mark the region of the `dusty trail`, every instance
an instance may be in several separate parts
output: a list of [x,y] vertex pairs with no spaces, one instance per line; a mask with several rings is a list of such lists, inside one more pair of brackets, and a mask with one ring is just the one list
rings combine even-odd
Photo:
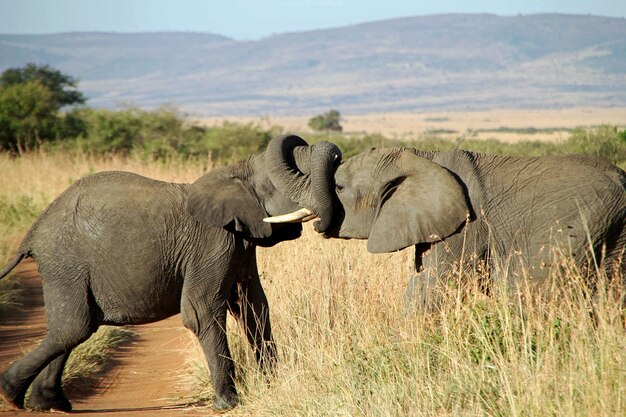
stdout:
[[[133,342],[119,349],[111,360],[103,374],[83,386],[68,391],[68,396],[74,405],[72,413],[83,416],[114,417],[129,416],[133,417],[154,416],[167,417],[212,415],[210,408],[190,405],[183,400],[191,394],[179,385],[180,374],[184,369],[184,358],[191,350],[192,335],[182,327],[179,315],[153,324],[131,327],[138,334]],[[24,305],[20,310],[0,317],[0,371],[6,369],[9,364],[33,348],[46,333],[46,323],[40,279],[35,262],[23,262],[17,268],[20,279],[20,286],[24,291],[23,297]],[[0,406],[0,416],[50,416],[51,414],[8,409]]]

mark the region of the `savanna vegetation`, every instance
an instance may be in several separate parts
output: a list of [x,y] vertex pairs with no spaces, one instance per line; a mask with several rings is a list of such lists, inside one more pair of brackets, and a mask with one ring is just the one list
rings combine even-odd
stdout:
[[330,110],[323,114],[315,116],[308,121],[308,126],[315,131],[339,132],[343,131],[343,127],[341,125],[341,115],[339,111],[335,110]]
[[[626,415],[626,324],[623,307],[626,293],[619,279],[597,276],[598,290],[592,295],[581,272],[565,261],[561,272],[554,271],[552,288],[541,297],[527,290],[512,298],[496,285],[484,291],[484,272],[461,269],[444,278],[441,307],[426,313],[405,313],[401,302],[413,264],[413,253],[410,248],[393,254],[369,255],[362,241],[323,240],[307,227],[302,239],[259,251],[259,268],[271,308],[272,321],[280,359],[275,375],[269,377],[258,370],[244,336],[231,320],[228,325],[233,356],[237,364],[242,405],[231,412],[235,415],[350,415],[395,416],[404,415],[445,416],[617,416]],[[31,223],[52,199],[78,178],[93,172],[112,169],[125,170],[168,181],[191,182],[208,170],[262,151],[271,138],[283,132],[279,126],[267,129],[251,124],[226,123],[216,127],[195,126],[173,108],[102,110],[80,107],[54,112],[55,120],[65,127],[49,135],[1,136],[0,168],[0,264],[8,260]],[[626,131],[611,125],[573,130],[567,140],[557,143],[523,142],[508,145],[494,140],[474,140],[470,134],[451,142],[432,135],[410,142],[375,135],[328,132],[305,135],[309,143],[327,139],[338,144],[346,158],[370,147],[403,146],[440,150],[457,148],[512,155],[592,154],[626,167]],[[199,346],[189,365],[189,380],[200,398],[212,397],[205,363]],[[0,282],[0,310],[20,306],[19,286],[13,277]],[[28,89],[44,91],[46,86],[38,81]],[[117,334],[112,339],[119,341],[127,336]],[[77,378],[71,369],[68,378]]]

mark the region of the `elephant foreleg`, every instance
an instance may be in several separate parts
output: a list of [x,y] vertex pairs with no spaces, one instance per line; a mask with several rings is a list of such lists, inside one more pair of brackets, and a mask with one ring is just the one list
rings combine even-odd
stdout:
[[435,294],[438,278],[434,271],[428,270],[421,270],[423,271],[414,273],[409,280],[405,294],[404,304],[406,313],[414,310],[423,311],[431,311],[436,305],[436,299]]
[[216,305],[217,301],[212,301],[214,308],[206,310],[207,302],[199,305],[188,298],[183,300],[181,311],[184,325],[195,333],[199,340],[206,358],[209,368],[216,397],[213,405],[214,409],[221,411],[229,410],[237,405],[238,399],[234,381],[235,373],[234,364],[228,347],[226,331],[226,300]]

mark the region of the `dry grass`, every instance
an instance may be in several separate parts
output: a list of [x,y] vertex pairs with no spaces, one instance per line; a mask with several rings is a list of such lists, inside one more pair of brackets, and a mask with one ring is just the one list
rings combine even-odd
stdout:
[[136,334],[132,331],[123,327],[118,327],[102,326],[92,335],[88,341],[80,345],[73,350],[66,365],[63,375],[63,384],[66,386],[75,384],[79,386],[84,384],[85,379],[92,377],[103,371],[108,360],[117,347],[128,343],[133,340]]
[[12,277],[4,278],[0,283],[0,316],[10,310],[19,306],[21,302],[20,300],[21,290],[18,280]]
[[[274,335],[279,346],[280,360],[275,377],[268,380],[256,367],[253,356],[240,330],[230,322],[229,336],[240,379],[239,388],[243,395],[243,405],[232,411],[233,415],[457,416],[487,415],[492,416],[617,416],[626,414],[626,337],[623,310],[624,288],[602,286],[597,298],[591,297],[579,272],[571,267],[555,278],[551,299],[543,300],[524,290],[518,299],[495,287],[489,296],[479,289],[482,276],[476,272],[451,275],[442,289],[442,308],[430,313],[405,312],[402,302],[406,283],[411,274],[413,255],[411,250],[385,255],[369,255],[363,241],[325,241],[310,230],[296,242],[259,250],[259,264],[264,287],[270,301]],[[212,396],[206,375],[198,385],[206,398]],[[205,372],[199,350],[195,360],[197,373]]]
[[107,170],[120,170],[129,171],[160,180],[176,182],[192,182],[212,167],[206,164],[185,162],[177,160],[171,160],[164,162],[155,162],[143,160],[139,158],[127,158],[115,155],[101,156],[96,156],[85,154],[70,154],[34,152],[15,159],[4,153],[0,153],[0,194],[8,196],[28,195],[38,201],[42,201],[46,205],[55,197],[80,177],[96,172]]

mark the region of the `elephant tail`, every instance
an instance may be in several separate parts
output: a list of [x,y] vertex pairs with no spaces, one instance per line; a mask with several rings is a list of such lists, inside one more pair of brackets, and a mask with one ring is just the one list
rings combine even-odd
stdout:
[[9,273],[25,256],[25,254],[23,253],[18,253],[5,268],[1,271],[0,272],[0,279],[1,279]]

